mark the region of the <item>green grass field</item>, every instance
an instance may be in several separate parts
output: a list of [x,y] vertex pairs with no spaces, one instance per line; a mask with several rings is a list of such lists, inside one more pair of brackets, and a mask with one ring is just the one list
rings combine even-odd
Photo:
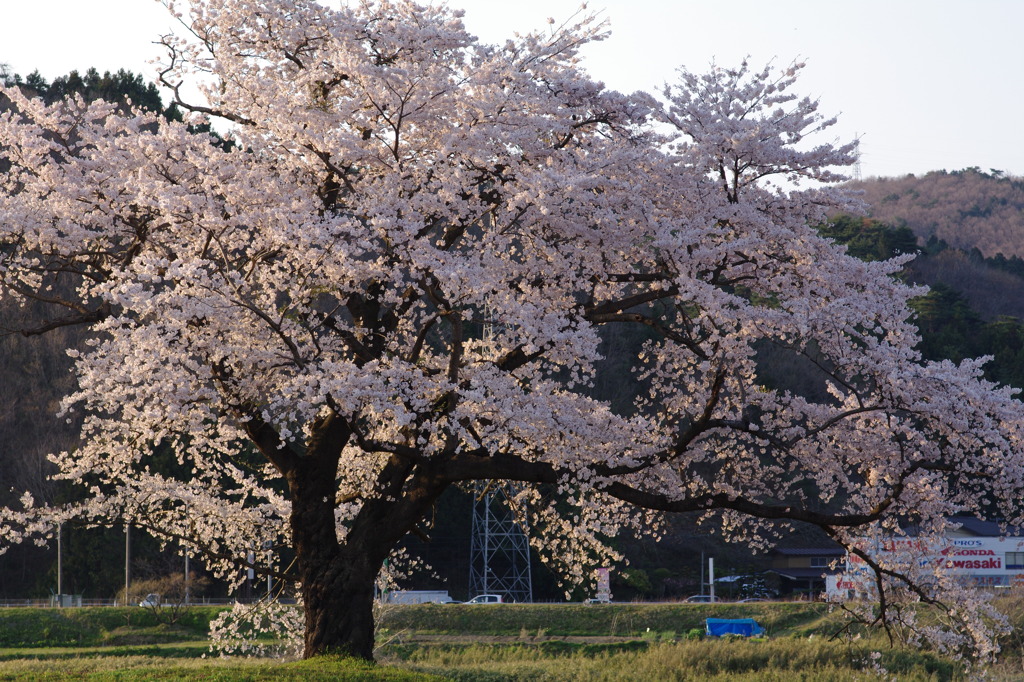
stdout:
[[[155,614],[139,608],[0,609],[0,680],[483,680],[693,680],[748,681],[831,680],[837,682],[878,679],[870,652],[881,651],[878,664],[899,681],[965,679],[961,667],[931,652],[889,648],[880,636],[863,633],[858,639],[830,640],[842,621],[822,604],[755,604],[737,605],[633,604],[597,605],[428,605],[387,607],[382,616],[377,666],[330,657],[307,662],[260,659],[224,659],[210,654],[207,627],[220,608],[194,607],[174,626],[159,622]],[[705,617],[754,617],[767,629],[767,637],[750,640],[734,639],[717,640],[700,637]],[[1020,641],[1013,637],[1006,642],[1007,656],[993,671],[993,680],[1024,680]]]

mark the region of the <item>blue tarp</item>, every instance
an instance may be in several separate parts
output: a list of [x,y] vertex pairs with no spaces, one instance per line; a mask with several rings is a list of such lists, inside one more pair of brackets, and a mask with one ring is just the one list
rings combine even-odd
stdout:
[[708,636],[721,636],[729,634],[744,636],[756,636],[764,633],[764,629],[753,619],[748,618],[744,619],[728,619],[706,618],[706,631]]

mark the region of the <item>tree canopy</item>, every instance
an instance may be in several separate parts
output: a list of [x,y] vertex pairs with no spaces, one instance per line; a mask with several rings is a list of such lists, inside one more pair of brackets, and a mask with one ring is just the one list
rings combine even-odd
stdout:
[[[88,343],[73,351],[78,385],[65,404],[84,419],[79,447],[53,456],[62,478],[81,483],[88,500],[59,508],[33,505],[4,513],[7,538],[46,532],[59,519],[125,520],[208,555],[228,574],[260,546],[295,554],[293,564],[257,566],[301,586],[307,656],[336,651],[371,658],[373,583],[395,545],[409,532],[428,532],[432,506],[448,487],[480,481],[515,481],[544,555],[581,580],[595,558],[609,556],[605,540],[627,524],[656,530],[660,514],[687,512],[712,515],[734,539],[752,539],[780,522],[813,524],[866,560],[879,576],[883,606],[908,592],[927,601],[948,597],[944,646],[991,654],[981,598],[937,579],[922,580],[862,550],[865,533],[898,533],[906,520],[939,534],[948,514],[965,511],[1020,522],[1022,404],[981,377],[980,362],[923,362],[907,301],[921,291],[892,277],[910,256],[875,262],[858,261],[812,228],[848,201],[834,185],[856,146],[803,143],[831,125],[813,100],[791,94],[800,68],[713,68],[702,76],[683,70],[660,97],[607,91],[578,67],[579,48],[603,32],[589,16],[490,46],[468,35],[457,11],[384,0],[331,9],[308,0],[195,0],[182,15],[189,35],[164,37],[168,58],[160,76],[191,120],[182,123],[105,103],[70,99],[49,104],[6,87],[10,108],[0,116],[0,152],[11,165],[0,192],[0,288],[4,296],[53,306],[51,318],[22,328],[30,336],[73,324],[88,328]],[[608,333],[636,327],[648,335],[627,374],[650,388],[617,410],[591,393]],[[755,356],[765,343],[806,359],[828,396],[818,401],[761,382]],[[210,117],[230,124],[231,146],[194,131]]]
[[123,69],[113,73],[108,71],[101,74],[94,68],[88,68],[83,76],[75,69],[67,75],[56,77],[51,84],[36,70],[24,79],[18,74],[12,74],[7,66],[0,64],[0,84],[11,86],[22,86],[32,94],[41,98],[48,103],[56,102],[70,97],[79,96],[88,101],[99,99],[117,103],[128,103],[148,111],[159,112],[164,110],[156,84],[146,82],[141,74],[134,74]]

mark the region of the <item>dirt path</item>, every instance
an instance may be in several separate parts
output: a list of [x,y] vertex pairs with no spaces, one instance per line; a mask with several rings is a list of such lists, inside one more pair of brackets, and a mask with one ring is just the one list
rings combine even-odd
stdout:
[[490,635],[444,635],[412,633],[398,636],[403,643],[449,643],[468,644],[477,643],[500,644],[523,643],[536,643],[553,641],[582,644],[603,644],[636,641],[641,641],[640,637],[610,636],[568,636],[528,635],[508,635],[504,636]]

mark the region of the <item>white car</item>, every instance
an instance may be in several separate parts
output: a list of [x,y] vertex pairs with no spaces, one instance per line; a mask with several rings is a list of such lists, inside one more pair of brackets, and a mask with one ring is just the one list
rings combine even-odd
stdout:
[[480,594],[465,602],[467,604],[497,604],[504,603],[502,596],[497,594]]
[[159,607],[161,604],[161,595],[153,593],[146,596],[139,604],[140,607]]

